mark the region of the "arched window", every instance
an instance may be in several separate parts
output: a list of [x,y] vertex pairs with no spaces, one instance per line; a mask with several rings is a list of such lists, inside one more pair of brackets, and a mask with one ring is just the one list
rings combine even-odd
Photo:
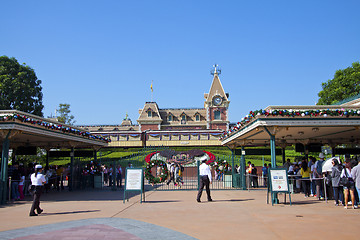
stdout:
[[152,117],[152,111],[149,110],[147,113],[148,113],[148,117]]
[[214,119],[217,120],[221,120],[221,117],[220,112],[221,111],[218,110],[214,111]]
[[170,115],[168,115],[168,122],[169,122],[173,121],[173,117],[170,113]]
[[196,122],[197,121],[200,121],[200,114],[197,114],[195,117]]

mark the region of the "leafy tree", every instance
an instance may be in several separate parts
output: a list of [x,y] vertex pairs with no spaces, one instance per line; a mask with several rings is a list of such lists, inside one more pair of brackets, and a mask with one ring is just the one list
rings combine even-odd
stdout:
[[337,70],[334,76],[334,78],[322,84],[323,89],[318,93],[319,99],[317,105],[326,105],[335,104],[340,101],[357,95],[360,93],[360,62],[354,62],[351,67],[341,70]]
[[72,120],[74,119],[74,116],[72,115],[70,115],[70,104],[59,104],[59,108],[55,111],[60,114],[57,118],[59,122],[72,125],[77,121]]
[[0,110],[14,109],[37,115],[39,116],[43,116],[42,111],[44,107],[42,103],[42,93],[41,80],[38,80],[34,70],[30,67],[24,64],[23,65],[19,64],[15,58],[10,58],[6,56],[0,56]]

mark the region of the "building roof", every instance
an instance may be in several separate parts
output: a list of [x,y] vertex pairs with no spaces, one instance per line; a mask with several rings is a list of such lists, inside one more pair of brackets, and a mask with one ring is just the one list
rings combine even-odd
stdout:
[[359,132],[360,126],[360,109],[355,106],[350,106],[345,109],[341,106],[337,105],[316,106],[270,106],[262,110],[251,112],[240,122],[228,131],[222,138],[222,144],[232,147],[245,146],[253,146],[268,145],[270,142],[270,134],[274,136],[276,145],[284,145],[297,143],[301,143],[305,145],[312,143],[327,144],[331,146],[335,146],[341,144],[360,144]]

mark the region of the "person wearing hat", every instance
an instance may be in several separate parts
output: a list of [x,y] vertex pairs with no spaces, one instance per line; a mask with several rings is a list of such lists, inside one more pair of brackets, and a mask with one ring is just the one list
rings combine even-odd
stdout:
[[[40,215],[43,211],[40,207],[40,197],[42,193],[42,188],[44,184],[46,181],[45,177],[42,173],[43,169],[41,165],[36,165],[35,168],[35,174],[34,172],[31,176],[31,182],[34,187],[33,200],[32,206],[30,212],[29,216],[38,216],[39,213]],[[36,209],[37,213],[36,215],[35,211]]]
[[197,197],[197,202],[201,202],[201,198],[202,192],[205,185],[206,189],[207,197],[208,201],[212,201],[212,199],[210,193],[210,186],[209,186],[212,182],[212,177],[210,167],[206,163],[207,160],[203,160],[201,165],[199,167],[200,182],[200,186]]

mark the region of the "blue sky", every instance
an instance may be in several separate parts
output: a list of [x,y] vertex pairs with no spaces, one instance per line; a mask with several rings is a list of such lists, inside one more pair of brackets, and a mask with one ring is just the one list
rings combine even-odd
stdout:
[[120,124],[127,112],[134,124],[138,116],[138,111],[146,101],[151,101],[150,85],[153,80],[153,99],[162,108],[203,107],[204,101],[203,94],[209,91],[212,80],[210,73],[213,64],[217,62],[222,70],[220,77],[223,87],[230,94],[229,121],[234,122],[240,121],[249,111],[264,108],[270,105],[312,105],[316,103],[322,82],[332,79],[336,70],[345,68],[359,60],[360,46],[359,15],[360,1],[191,1],[186,0],[148,1],[125,1],[115,0],[93,1],[53,1],[37,0],[33,1],[5,1],[1,2],[0,27],[0,54],[16,58],[20,62],[31,66],[42,81],[43,92],[44,116],[49,116],[62,103],[69,103],[77,124]]

